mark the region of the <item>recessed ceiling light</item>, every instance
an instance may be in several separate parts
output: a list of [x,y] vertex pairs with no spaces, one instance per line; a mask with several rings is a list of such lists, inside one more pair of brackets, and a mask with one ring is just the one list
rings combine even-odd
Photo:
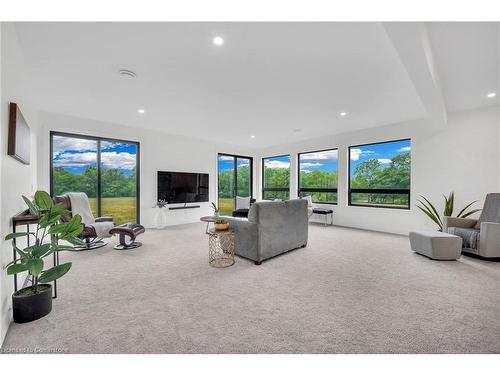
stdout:
[[250,138],[254,139],[255,137],[255,135],[251,135]]
[[487,94],[487,97],[489,98],[493,98],[497,95],[496,94],[495,92],[491,92]]
[[145,110],[143,109],[138,109],[138,111],[140,114],[144,114],[145,112]]
[[213,42],[214,44],[219,46],[224,44],[224,39],[222,37],[218,36],[217,36],[213,38]]
[[347,114],[347,112],[340,112],[340,116],[343,117],[345,117]]
[[129,78],[136,78],[136,73],[130,70],[123,69],[119,71],[119,73],[122,77]]

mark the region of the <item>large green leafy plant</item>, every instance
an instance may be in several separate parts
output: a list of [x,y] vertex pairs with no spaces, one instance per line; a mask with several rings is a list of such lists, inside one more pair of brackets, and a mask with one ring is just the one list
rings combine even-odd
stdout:
[[[416,206],[427,215],[432,221],[436,223],[440,231],[444,230],[443,229],[443,221],[437,210],[430,200],[423,196],[421,196],[423,200],[419,199],[416,200],[421,204]],[[445,202],[443,216],[453,216],[454,208],[454,199],[455,197],[453,191],[447,196],[443,195]],[[477,200],[466,205],[455,217],[462,218],[466,218],[471,215],[477,212],[481,211],[481,209],[474,209],[468,210],[471,206],[478,202]]]
[[[43,191],[36,191],[33,201],[23,196],[24,201],[28,206],[32,214],[38,215],[39,219],[35,232],[24,232],[12,233],[6,236],[4,240],[12,240],[12,244],[19,257],[16,261],[11,262],[4,267],[7,269],[7,274],[11,275],[27,271],[31,277],[31,283],[30,294],[36,294],[41,292],[39,285],[42,283],[49,283],[61,277],[68,272],[72,265],[71,262],[58,265],[48,269],[44,270],[44,259],[54,253],[60,251],[73,249],[72,245],[80,245],[84,242],[76,237],[81,234],[83,227],[80,216],[75,214],[69,222],[60,223],[60,220],[63,215],[70,215],[69,211],[65,209],[59,204],[55,204],[52,200],[49,194]],[[34,245],[22,249],[18,248],[14,240],[18,238],[27,236],[34,237]],[[61,240],[67,241],[70,245],[63,245],[58,243]]]

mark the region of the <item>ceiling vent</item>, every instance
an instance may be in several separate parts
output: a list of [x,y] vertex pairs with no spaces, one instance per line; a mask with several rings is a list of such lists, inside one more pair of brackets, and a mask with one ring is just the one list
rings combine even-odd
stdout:
[[127,78],[136,78],[136,74],[132,71],[123,69],[119,71],[120,76]]

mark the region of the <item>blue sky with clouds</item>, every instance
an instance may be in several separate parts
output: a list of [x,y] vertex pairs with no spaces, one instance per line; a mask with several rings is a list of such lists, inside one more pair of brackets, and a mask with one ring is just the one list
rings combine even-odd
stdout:
[[284,156],[280,156],[265,158],[264,160],[264,164],[266,168],[277,169],[285,168],[289,168],[290,166],[290,158],[289,154]]
[[358,165],[367,160],[373,159],[377,159],[382,167],[387,167],[390,165],[391,159],[399,154],[411,151],[411,140],[404,140],[400,141],[395,141],[362,146],[350,147],[350,173],[352,177],[355,170]]
[[[97,141],[88,139],[71,137],[57,136],[53,136],[53,163],[54,167],[63,167],[66,171],[79,174],[83,172],[89,165],[95,166],[97,162]],[[137,145],[133,144],[117,142],[101,141],[101,161],[103,169],[116,168],[129,175],[136,164]]]
[[[219,172],[223,172],[229,170],[233,170],[234,166],[234,157],[227,155],[219,155],[218,160],[218,164]],[[240,167],[247,165],[249,165],[249,159],[239,158],[237,160],[237,166]]]
[[300,167],[301,172],[307,173],[312,172],[317,170],[327,172],[331,172],[338,171],[338,150],[326,150],[324,151],[320,151],[307,153],[299,155]]

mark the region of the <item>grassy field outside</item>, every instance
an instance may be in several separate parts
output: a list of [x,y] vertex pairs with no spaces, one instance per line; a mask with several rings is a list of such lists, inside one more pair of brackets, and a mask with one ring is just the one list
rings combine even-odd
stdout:
[[352,206],[361,206],[370,207],[391,208],[408,208],[408,206],[403,204],[382,203],[375,203],[369,202],[365,200],[352,200],[351,203]]
[[234,199],[232,198],[219,198],[218,201],[219,214],[222,215],[231,215],[234,209]]
[[374,206],[390,208],[409,208],[409,195],[405,194],[375,194],[355,193],[351,193],[351,204],[359,206]]
[[[118,197],[116,198],[103,198],[101,210],[102,216],[112,216],[115,224],[122,224],[128,222],[136,222],[136,199],[133,197]],[[97,218],[97,203],[96,198],[89,198],[89,202],[93,213]]]

